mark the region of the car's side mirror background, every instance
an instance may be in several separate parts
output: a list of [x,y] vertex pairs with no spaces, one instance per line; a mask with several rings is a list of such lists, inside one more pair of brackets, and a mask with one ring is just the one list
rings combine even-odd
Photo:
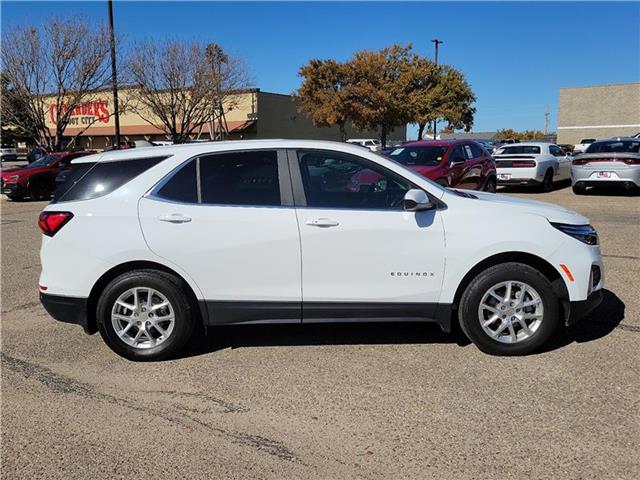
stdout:
[[435,209],[436,205],[432,203],[427,194],[423,190],[419,189],[411,189],[405,194],[404,201],[404,209],[407,211],[423,211]]

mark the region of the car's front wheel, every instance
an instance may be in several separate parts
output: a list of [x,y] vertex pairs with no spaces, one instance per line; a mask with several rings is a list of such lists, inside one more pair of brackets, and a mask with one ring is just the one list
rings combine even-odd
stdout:
[[541,347],[555,331],[559,322],[560,314],[559,300],[547,278],[537,270],[525,264],[511,262],[494,266],[477,275],[467,287],[461,298],[459,309],[459,319],[462,330],[481,350],[489,354],[504,355],[524,355],[533,352]]
[[190,304],[185,286],[181,280],[167,273],[154,270],[138,270],[121,275],[110,282],[104,290],[98,302],[96,314],[99,331],[106,344],[116,353],[131,360],[161,360],[171,357],[183,348],[190,338],[195,328]]

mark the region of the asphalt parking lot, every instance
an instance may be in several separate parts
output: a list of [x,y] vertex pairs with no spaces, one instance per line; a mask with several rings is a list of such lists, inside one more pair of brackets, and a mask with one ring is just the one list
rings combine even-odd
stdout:
[[640,198],[611,193],[576,197],[567,185],[546,195],[519,188],[501,192],[556,203],[586,214],[599,231],[604,256],[606,280],[605,302],[583,322],[561,331],[546,351],[524,358],[489,357],[454,335],[444,335],[433,325],[255,326],[218,328],[194,343],[182,358],[160,363],[131,363],[113,354],[97,336],[86,336],[79,327],[54,322],[39,305],[37,289],[40,235],[36,222],[45,202],[11,202],[2,196],[2,469],[4,478],[374,478],[595,478],[639,479],[640,319]]

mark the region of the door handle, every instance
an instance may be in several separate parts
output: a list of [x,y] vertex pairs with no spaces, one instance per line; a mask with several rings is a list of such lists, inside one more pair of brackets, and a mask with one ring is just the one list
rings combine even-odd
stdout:
[[309,220],[305,221],[306,225],[320,227],[331,227],[338,226],[340,222],[326,218],[316,218],[318,219]]
[[178,224],[191,222],[192,219],[183,215],[179,213],[172,213],[174,214],[164,215],[159,217],[159,220],[162,221],[170,223]]

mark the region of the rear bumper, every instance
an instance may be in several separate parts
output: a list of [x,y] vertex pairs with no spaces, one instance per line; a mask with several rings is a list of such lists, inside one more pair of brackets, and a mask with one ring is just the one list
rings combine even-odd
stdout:
[[81,325],[87,334],[95,333],[95,329],[90,327],[87,314],[87,299],[85,298],[63,296],[47,294],[40,292],[40,300],[45,309],[55,320],[66,323]]
[[586,300],[570,302],[570,315],[567,321],[567,324],[571,324],[575,323],[590,313],[599,306],[603,299],[603,294],[601,288],[591,293]]
[[[587,168],[580,166],[572,166],[571,173],[572,185],[578,184],[586,186],[607,186],[622,185],[631,183],[640,188],[640,166],[634,165],[623,167],[613,164],[615,165],[599,164]],[[605,172],[609,174],[609,178],[598,178],[598,172]]]

